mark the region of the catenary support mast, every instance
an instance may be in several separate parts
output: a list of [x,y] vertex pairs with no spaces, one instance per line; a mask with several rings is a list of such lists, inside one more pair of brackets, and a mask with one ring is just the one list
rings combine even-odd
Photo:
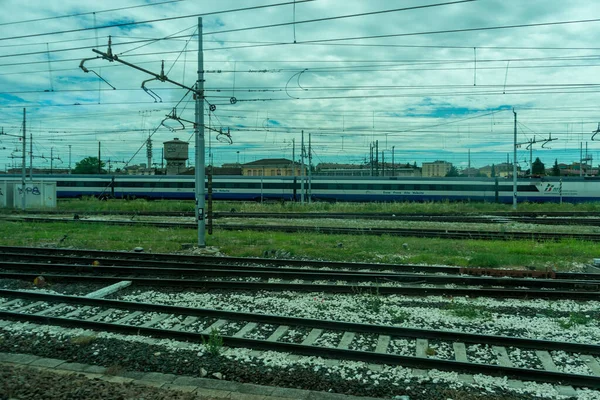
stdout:
[[205,202],[205,153],[204,122],[204,76],[203,65],[202,18],[198,17],[198,65],[196,89],[195,116],[195,198],[196,208],[195,212],[198,223],[198,247],[205,247],[205,220],[204,216]]

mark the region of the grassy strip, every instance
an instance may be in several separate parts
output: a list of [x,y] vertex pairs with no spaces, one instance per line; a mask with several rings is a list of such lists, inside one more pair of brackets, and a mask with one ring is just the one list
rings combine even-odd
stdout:
[[[213,211],[230,211],[234,209],[240,212],[352,212],[370,213],[445,213],[449,214],[470,212],[474,213],[495,212],[512,212],[512,205],[508,205],[492,203],[448,202],[433,202],[415,203],[411,202],[385,203],[319,203],[304,204],[288,202],[271,202],[267,203],[245,202],[224,202],[218,201],[213,203]],[[146,211],[193,211],[194,201],[157,201],[135,200],[131,201],[119,200],[100,201],[93,198],[78,200],[59,200],[58,205],[58,210],[78,212],[111,211],[118,210],[135,212]],[[532,212],[575,212],[600,212],[600,203],[571,204],[533,203],[519,203],[517,211]]]
[[[451,240],[387,236],[329,235],[314,233],[303,233],[293,234],[272,232],[232,231],[216,231],[214,235],[207,237],[207,245],[218,247],[222,253],[229,256],[260,257],[277,255],[283,258],[316,259],[339,261],[424,264],[440,264],[482,267],[509,267],[513,268],[534,267],[541,270],[550,267],[560,270],[571,270],[582,264],[589,263],[597,254],[597,244],[572,240],[558,242]],[[139,245],[147,251],[168,253],[181,251],[181,243],[197,243],[197,231],[186,229],[89,225],[75,225],[71,223],[53,223],[3,222],[0,226],[0,245],[27,246],[51,246],[111,250],[130,250]]]

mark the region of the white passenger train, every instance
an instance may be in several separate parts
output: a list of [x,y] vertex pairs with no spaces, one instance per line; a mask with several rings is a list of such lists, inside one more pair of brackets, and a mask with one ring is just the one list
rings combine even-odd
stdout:
[[[302,186],[300,177],[218,176],[212,178],[212,195],[214,200],[299,200],[303,185],[305,194],[316,201],[384,202],[401,201],[478,201],[512,203],[513,195],[513,180],[489,178],[411,178],[389,177],[338,177],[314,176],[309,187],[307,179]],[[90,196],[101,197],[162,199],[194,199],[194,176],[167,176],[163,175],[145,176],[115,175],[98,175],[34,175],[32,181],[48,181],[57,182],[57,198],[74,198]],[[544,177],[518,180],[518,200],[533,202],[567,202],[574,203],[600,201],[600,177],[570,178]],[[0,175],[0,181],[20,181],[21,177],[17,175]]]

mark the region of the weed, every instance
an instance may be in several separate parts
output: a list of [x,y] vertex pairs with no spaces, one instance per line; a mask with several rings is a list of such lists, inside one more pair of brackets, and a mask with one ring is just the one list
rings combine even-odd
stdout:
[[466,304],[451,303],[447,307],[451,313],[458,317],[469,319],[486,318],[486,319],[491,317],[491,314],[484,308],[472,305]]
[[430,347],[428,346],[425,352],[426,352],[426,355],[431,356],[437,355],[436,354],[436,348],[434,347]]
[[390,314],[390,319],[393,324],[400,324],[408,320],[411,314],[407,312],[402,310],[397,310],[391,309],[393,310],[388,310],[389,316]]
[[212,328],[207,341],[203,336],[202,340],[204,345],[207,350],[211,355],[215,356],[219,355],[222,349],[223,345],[223,338],[219,332],[217,328]]
[[91,344],[91,343],[95,341],[97,337],[94,335],[88,335],[86,336],[76,336],[71,338],[70,341],[73,344],[82,346]]
[[594,319],[590,315],[579,313],[570,313],[569,318],[565,321],[559,319],[558,323],[562,328],[567,329],[577,325],[586,325]]
[[319,298],[315,297],[313,300],[315,301],[315,308],[320,311],[324,311],[328,306],[325,303],[325,299],[323,298]]
[[[382,297],[379,292],[379,287],[376,287],[374,294],[368,287],[364,288],[370,291],[365,294],[364,303],[366,310],[372,313],[378,314],[381,310],[381,308],[384,302]],[[356,287],[352,290],[357,293],[362,294],[363,288],[361,287]]]

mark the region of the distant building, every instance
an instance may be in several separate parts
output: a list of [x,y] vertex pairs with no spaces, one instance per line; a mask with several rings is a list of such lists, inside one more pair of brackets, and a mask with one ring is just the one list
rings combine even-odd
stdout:
[[[263,159],[243,164],[241,163],[242,175],[247,176],[297,176],[301,175],[301,164],[291,162],[293,161],[283,158],[277,159]],[[306,175],[307,165],[304,165],[304,171]]]
[[[494,164],[493,166],[495,177],[505,178],[512,177],[513,171],[513,164],[507,163],[501,163],[499,164]],[[480,174],[484,175],[488,177],[492,177],[492,166],[487,165],[479,169]],[[522,175],[521,170],[519,166],[517,166],[517,176]]]
[[425,161],[422,165],[422,177],[445,177],[450,170],[452,166],[452,164],[448,162],[438,160],[438,161],[427,163]]

